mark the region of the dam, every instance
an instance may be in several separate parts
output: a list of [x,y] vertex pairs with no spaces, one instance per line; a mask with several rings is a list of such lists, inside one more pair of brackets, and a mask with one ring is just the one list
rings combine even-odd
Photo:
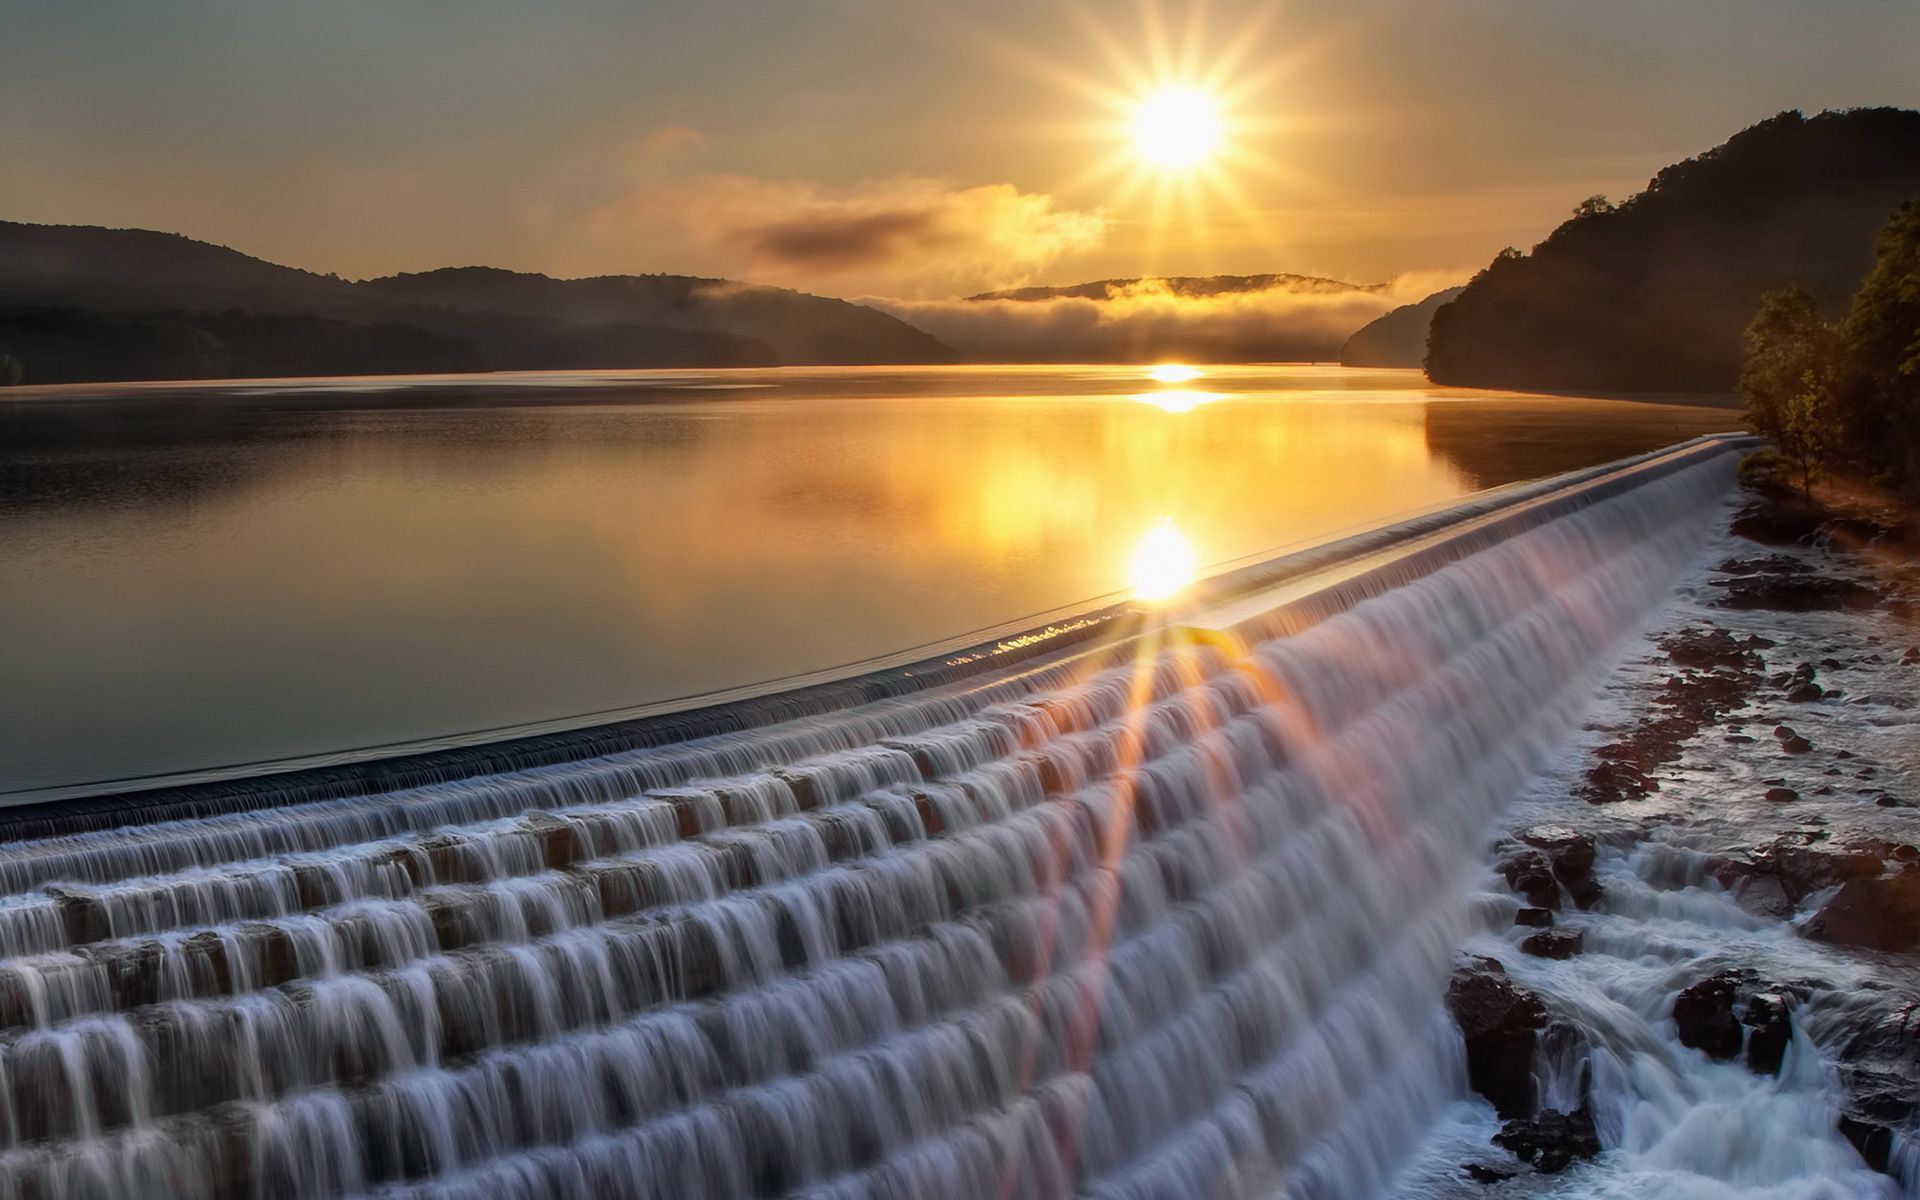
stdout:
[[1355,1200],[1388,1194],[1410,1148],[1467,1086],[1462,1044],[1442,1002],[1494,819],[1578,725],[1619,652],[1697,555],[1732,485],[1740,438],[1705,437],[1651,454],[1509,488],[1207,579],[1165,605],[1114,604],[930,658],[676,712],[495,742],[0,811],[0,1196],[51,1200],[122,1196],[381,1197],[1289,1197]]

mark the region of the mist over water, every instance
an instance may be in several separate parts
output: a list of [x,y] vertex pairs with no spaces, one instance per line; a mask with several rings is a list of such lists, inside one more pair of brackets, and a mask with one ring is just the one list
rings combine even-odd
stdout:
[[1198,378],[1158,383],[1145,368],[1049,367],[588,373],[77,388],[0,403],[0,628],[33,632],[0,642],[0,792],[325,752],[490,729],[682,697],[891,653],[1127,588],[1140,541],[1170,523],[1203,567],[1384,520],[1488,487],[1604,461],[1733,424],[1732,413],[1675,406],[1506,397],[1428,387],[1417,374],[1304,367],[1206,367]]
[[1700,548],[1732,470],[1726,455],[1576,510],[1243,655],[1164,632],[1118,663],[1068,661],[721,737],[391,792],[0,845],[1,1019],[0,1196],[55,1198],[124,1195],[610,1197],[1365,1197],[1392,1194],[1409,1152],[1465,1093],[1461,1049],[1440,1002],[1456,945],[1476,929],[1474,894],[1490,822],[1565,743],[1633,633]]

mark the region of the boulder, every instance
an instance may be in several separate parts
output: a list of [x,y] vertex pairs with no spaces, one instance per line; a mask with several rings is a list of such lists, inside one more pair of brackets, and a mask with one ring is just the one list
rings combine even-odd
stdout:
[[1729,971],[1700,981],[1681,990],[1675,998],[1673,1013],[1681,1043],[1719,1060],[1729,1060],[1740,1054],[1744,1041],[1744,1029],[1735,1015],[1737,996],[1743,981],[1741,973]]
[[1560,906],[1560,888],[1547,855],[1537,849],[1527,848],[1515,852],[1501,862],[1498,869],[1509,887],[1526,898],[1531,907],[1557,910]]
[[1559,1173],[1577,1159],[1592,1159],[1601,1149],[1590,1108],[1583,1106],[1571,1115],[1549,1110],[1530,1118],[1508,1120],[1493,1141],[1543,1173]]
[[1772,803],[1789,803],[1797,801],[1800,797],[1798,792],[1792,788],[1781,786],[1769,787],[1764,794],[1764,799]]
[[1530,935],[1521,942],[1520,949],[1527,954],[1548,959],[1563,960],[1580,952],[1583,948],[1584,936],[1580,930],[1560,929],[1545,929]]
[[1757,1074],[1778,1075],[1786,1049],[1791,1039],[1791,1019],[1785,998],[1777,993],[1757,993],[1749,999],[1742,1014],[1742,1022],[1749,1030],[1746,1047],[1747,1066]]
[[1516,927],[1549,928],[1554,925],[1554,916],[1551,910],[1539,907],[1523,907],[1515,914],[1514,923]]
[[1532,1065],[1540,1032],[1548,1023],[1548,1012],[1537,995],[1515,983],[1496,960],[1473,957],[1456,970],[1448,986],[1447,1006],[1464,1037],[1470,1085],[1508,1119],[1523,1119],[1533,1112],[1536,1096]]
[[1521,830],[1516,835],[1520,841],[1546,855],[1552,875],[1581,910],[1591,908],[1604,892],[1594,875],[1596,845],[1592,836],[1561,825],[1540,825]]
[[1847,879],[1833,896],[1806,924],[1802,933],[1815,940],[1899,953],[1920,946],[1920,872],[1910,869],[1895,875]]

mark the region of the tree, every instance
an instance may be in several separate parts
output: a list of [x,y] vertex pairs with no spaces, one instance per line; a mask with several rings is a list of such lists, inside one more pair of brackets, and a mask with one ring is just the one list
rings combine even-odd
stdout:
[[1849,441],[1864,464],[1884,474],[1900,477],[1908,487],[1920,486],[1920,201],[1910,201],[1897,210],[1880,236],[1876,264],[1856,294],[1844,326],[1845,346],[1858,381],[1847,415]]
[[1810,501],[1815,471],[1827,465],[1838,444],[1839,401],[1847,369],[1846,345],[1838,328],[1823,317],[1813,296],[1798,287],[1768,292],[1746,333],[1749,353],[1740,378],[1740,388],[1755,430],[1769,439],[1798,472],[1803,493]]
[[1594,216],[1601,216],[1615,211],[1616,206],[1603,194],[1595,194],[1580,202],[1573,211],[1573,216],[1576,220]]

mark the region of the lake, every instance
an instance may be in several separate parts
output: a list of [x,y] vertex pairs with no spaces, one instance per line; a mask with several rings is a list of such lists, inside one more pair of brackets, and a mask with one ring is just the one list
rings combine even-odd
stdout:
[[1289,549],[1508,483],[1581,467],[1740,424],[1725,408],[1473,392],[1429,386],[1417,372],[1263,365],[1155,373],[1139,367],[801,368],[79,386],[8,391],[0,422],[0,802],[47,798],[164,775],[592,718],[924,648],[1151,584],[1172,564],[1200,569]]

